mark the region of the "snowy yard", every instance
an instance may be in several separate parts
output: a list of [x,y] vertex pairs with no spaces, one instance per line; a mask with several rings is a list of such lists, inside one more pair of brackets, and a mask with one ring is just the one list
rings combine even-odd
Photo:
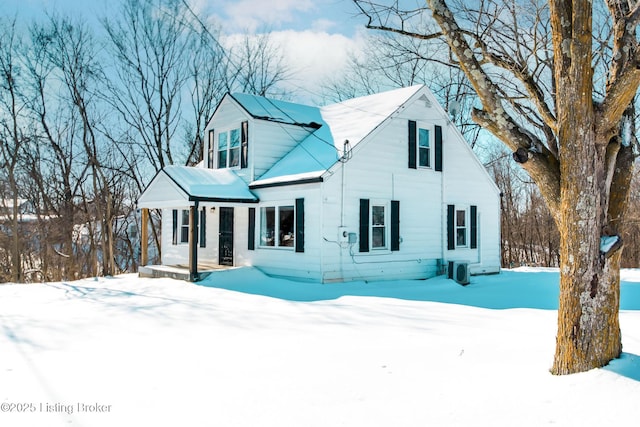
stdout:
[[640,271],[623,270],[621,318],[625,354],[606,368],[559,378],[549,374],[555,342],[558,273],[552,270],[522,269],[491,276],[473,277],[471,285],[463,287],[441,277],[432,280],[320,285],[271,279],[250,267],[215,273],[199,285],[167,279],[140,279],[134,275],[64,283],[0,286],[0,426],[223,426],[333,427],[340,426],[566,426],[639,425],[640,414]]

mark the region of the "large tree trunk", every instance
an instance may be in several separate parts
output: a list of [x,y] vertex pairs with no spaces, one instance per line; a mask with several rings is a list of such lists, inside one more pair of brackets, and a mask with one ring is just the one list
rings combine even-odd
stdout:
[[[620,251],[616,249],[610,257],[601,252],[601,237],[607,216],[602,210],[608,206],[608,201],[601,200],[602,188],[608,185],[603,168],[604,144],[596,144],[591,125],[581,126],[568,126],[563,153],[561,176],[561,197],[559,221],[560,241],[560,294],[558,316],[557,344],[552,373],[565,374],[580,372],[603,366],[621,354],[621,335],[618,317],[619,301],[619,279]],[[588,117],[583,116],[584,121],[589,122]]]
[[589,1],[569,2],[559,0],[550,2],[551,19],[555,56],[554,69],[557,95],[556,102],[560,173],[560,196],[559,213],[556,217],[560,234],[560,294],[558,318],[557,344],[552,373],[565,375],[603,366],[621,354],[621,335],[618,318],[619,298],[619,255],[601,253],[601,237],[608,228],[612,165],[607,162],[613,158],[613,165],[620,145],[619,140],[608,150],[610,139],[616,132],[608,127],[616,124],[608,122],[601,109],[594,109],[593,92],[592,43],[592,26],[591,5]]
[[[618,317],[619,301],[619,274],[620,250],[607,260],[603,268],[596,268],[591,279],[587,275],[580,277],[561,273],[561,288],[558,327],[557,344],[552,373],[557,374],[567,374],[585,371],[606,365],[611,360],[620,356],[622,350],[621,335]],[[564,269],[567,263],[563,263]]]

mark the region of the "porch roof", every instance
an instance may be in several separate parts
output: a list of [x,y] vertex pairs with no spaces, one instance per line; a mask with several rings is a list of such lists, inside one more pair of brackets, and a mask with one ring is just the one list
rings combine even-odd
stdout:
[[138,199],[138,207],[143,208],[162,208],[192,205],[196,202],[220,202],[255,203],[259,200],[249,189],[246,183],[230,169],[213,169],[172,165],[166,167],[159,171]]

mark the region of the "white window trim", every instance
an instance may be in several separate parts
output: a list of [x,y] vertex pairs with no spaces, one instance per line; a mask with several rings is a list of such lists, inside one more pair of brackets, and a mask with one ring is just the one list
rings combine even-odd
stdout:
[[[242,161],[241,159],[242,153],[242,124],[238,127],[224,128],[220,130],[215,130],[215,163],[217,169],[240,169]],[[233,149],[238,149],[238,164],[235,166],[228,166],[230,158],[231,146],[231,131],[238,130],[239,145]],[[220,134],[226,133],[226,140],[227,144],[225,149],[226,153],[226,165],[221,167],[219,158],[220,148],[219,149],[220,142]]]
[[[266,204],[258,208],[259,217],[256,223],[257,229],[258,248],[261,249],[276,250],[295,251],[295,237],[297,236],[296,223],[296,218],[297,214],[294,200],[293,202],[283,202],[270,204]],[[293,208],[293,231],[294,241],[292,246],[279,246],[278,244],[277,236],[279,236],[280,226],[280,207],[289,207]],[[276,239],[273,246],[263,245],[262,240],[262,229],[264,210],[266,208],[274,208],[275,213],[274,224],[274,239]]]
[[[391,230],[390,217],[390,202],[386,200],[377,200],[371,199],[369,209],[369,244],[370,252],[380,253],[381,252],[391,252],[390,247]],[[384,237],[385,245],[382,247],[373,247],[373,230],[374,226],[373,221],[373,210],[374,206],[382,206],[384,209]]]
[[[417,168],[422,169],[434,169],[434,151],[435,125],[418,122],[416,124],[416,133],[415,137],[416,151],[416,164]],[[429,157],[428,161],[429,165],[425,166],[420,165],[420,141],[419,139],[420,129],[424,129],[428,131],[429,135]]]

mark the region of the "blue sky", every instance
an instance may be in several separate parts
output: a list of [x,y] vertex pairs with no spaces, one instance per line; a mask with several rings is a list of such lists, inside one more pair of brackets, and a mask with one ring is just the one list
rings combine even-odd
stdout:
[[[290,30],[300,31],[309,30],[344,34],[350,36],[354,35],[357,28],[363,25],[364,19],[355,17],[356,9],[351,0],[187,0],[194,10],[206,12],[216,17],[229,33],[260,30],[266,28],[273,31]],[[97,15],[114,13],[120,0],[2,0],[3,15],[12,15],[16,13],[22,17],[36,16],[48,11],[54,10],[84,15],[88,18]]]
[[[318,86],[330,76],[337,76],[345,65],[350,53],[358,51],[364,42],[364,18],[356,16],[357,9],[350,0],[187,0],[194,11],[212,18],[230,39],[236,34],[270,31],[273,41],[279,45],[293,74],[290,89],[303,98],[314,99],[319,91]],[[7,16],[17,15],[20,21],[40,16],[52,11],[84,17],[88,23],[99,25],[97,18],[117,13],[121,0],[2,0],[2,15]]]

